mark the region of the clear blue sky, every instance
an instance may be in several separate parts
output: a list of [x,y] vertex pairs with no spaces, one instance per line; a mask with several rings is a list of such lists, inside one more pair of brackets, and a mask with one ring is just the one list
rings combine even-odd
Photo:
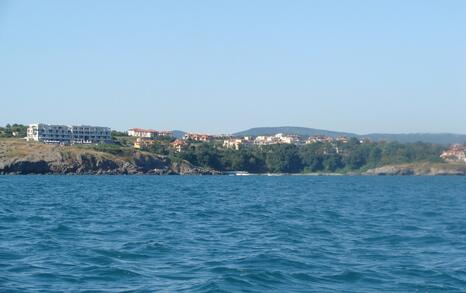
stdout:
[[301,126],[362,133],[377,132],[449,132],[466,133],[466,1],[388,0],[384,1],[314,0],[154,1],[10,1],[0,0],[0,124],[36,122],[103,125],[122,130],[131,127],[228,133],[258,126]]

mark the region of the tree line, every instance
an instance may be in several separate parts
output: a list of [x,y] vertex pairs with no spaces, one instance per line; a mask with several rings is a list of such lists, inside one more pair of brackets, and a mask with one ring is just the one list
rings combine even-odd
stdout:
[[352,139],[347,143],[317,143],[300,146],[289,144],[280,144],[264,146],[255,146],[234,150],[220,148],[214,144],[202,143],[177,154],[169,154],[186,160],[195,165],[211,168],[222,171],[246,171],[252,173],[281,173],[342,172],[361,171],[385,165],[421,162],[444,162],[439,156],[444,148],[438,145],[423,143],[402,144],[395,142],[381,142],[361,143],[356,139]]
[[[210,168],[221,171],[246,171],[252,173],[279,173],[344,172],[361,171],[386,165],[423,162],[444,162],[439,156],[446,147],[439,145],[419,142],[415,143],[381,142],[361,142],[355,138],[350,139],[347,143],[338,142],[326,143],[319,142],[305,145],[281,144],[243,147],[238,150],[227,149],[223,148],[221,142],[199,143],[190,143],[189,147],[178,153],[169,145],[175,138],[159,137],[152,145],[142,150],[167,156],[175,160],[184,159],[195,165]],[[126,133],[113,131],[114,144],[93,146],[97,150],[111,153],[117,155],[122,155],[131,152],[134,138],[128,137]],[[0,127],[0,137],[26,137],[27,126],[18,124],[9,124],[4,127]]]
[[26,137],[27,133],[27,126],[19,124],[8,124],[4,127],[0,127],[0,137],[6,138],[15,137]]

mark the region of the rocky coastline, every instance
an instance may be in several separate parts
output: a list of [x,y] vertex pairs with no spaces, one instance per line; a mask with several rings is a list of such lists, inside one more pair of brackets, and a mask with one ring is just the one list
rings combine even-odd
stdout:
[[121,155],[117,155],[104,152],[97,151],[90,148],[83,148],[68,146],[49,145],[36,143],[26,143],[19,141],[0,141],[0,174],[7,175],[48,174],[64,175],[68,174],[81,175],[134,175],[138,174],[159,175],[213,175],[220,174],[220,172],[195,166],[186,161],[173,161],[166,157],[149,153],[134,150]]
[[[250,174],[246,172],[222,172],[211,169],[196,166],[185,160],[173,160],[168,157],[128,148],[118,153],[105,152],[91,147],[75,146],[65,146],[36,143],[27,143],[21,140],[3,139],[0,142],[0,175],[18,175],[39,174],[62,175],[262,175],[260,174]],[[466,176],[466,164],[460,163],[413,163],[409,164],[389,165],[371,169],[363,172],[339,173],[315,173],[283,174],[273,173],[261,174],[270,176],[287,175],[335,176],[339,175],[390,176]]]
[[383,176],[466,176],[466,164],[436,163],[419,163],[417,164],[411,164],[389,165],[367,170],[366,172],[362,173],[362,175]]

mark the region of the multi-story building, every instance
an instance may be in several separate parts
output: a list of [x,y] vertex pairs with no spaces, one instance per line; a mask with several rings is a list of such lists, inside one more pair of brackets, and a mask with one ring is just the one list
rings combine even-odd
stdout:
[[172,136],[172,133],[169,131],[159,131],[151,129],[150,129],[133,128],[128,130],[128,134],[129,136],[145,138],[154,138],[158,136],[163,136],[167,137]]
[[107,127],[87,126],[83,126],[52,125],[39,123],[37,124],[30,124],[27,130],[27,141],[39,141],[47,143],[81,144],[100,143],[107,143],[112,141],[111,136],[111,129]]
[[259,145],[263,145],[282,144],[300,144],[301,142],[300,138],[296,135],[289,135],[281,133],[279,133],[272,136],[257,136],[254,141],[254,144]]

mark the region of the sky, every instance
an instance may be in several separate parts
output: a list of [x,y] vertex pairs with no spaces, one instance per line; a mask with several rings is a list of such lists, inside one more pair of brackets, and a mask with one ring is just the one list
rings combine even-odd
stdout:
[[135,127],[215,133],[231,133],[253,127],[266,126],[298,126],[360,133],[466,132],[466,0],[430,0],[315,0],[153,1],[66,1],[0,0],[0,124],[40,122],[58,124],[81,124],[107,126],[120,130]]

